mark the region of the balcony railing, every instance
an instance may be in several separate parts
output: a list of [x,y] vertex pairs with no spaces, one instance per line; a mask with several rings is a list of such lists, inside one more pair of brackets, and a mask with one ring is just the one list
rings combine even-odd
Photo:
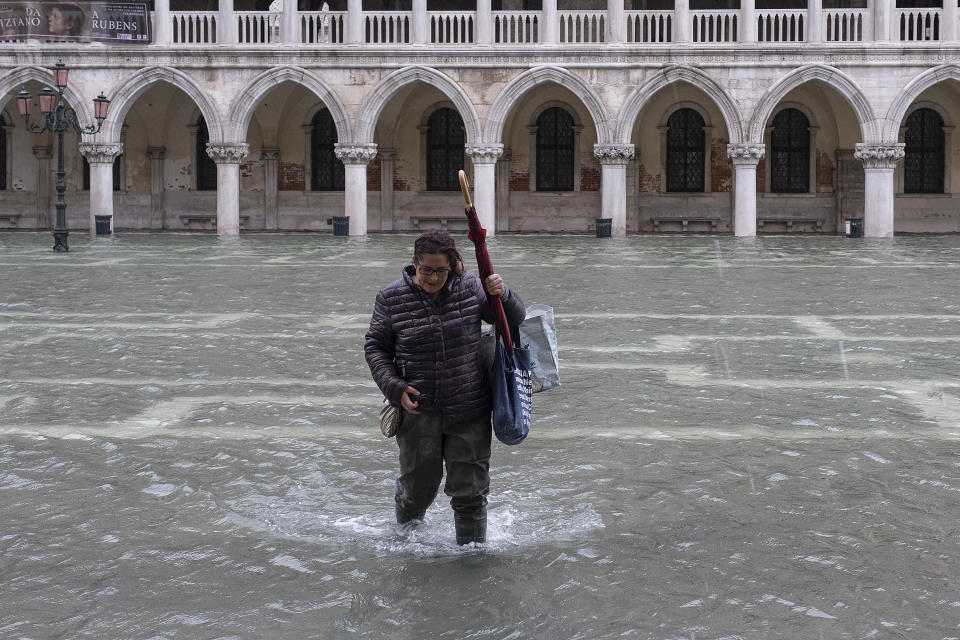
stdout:
[[632,43],[667,43],[672,41],[672,32],[674,16],[674,11],[626,11],[626,24],[627,28],[626,41]]
[[708,10],[691,12],[693,26],[692,41],[699,43],[722,43],[738,41],[738,30],[739,12],[734,10]]
[[864,25],[870,16],[866,9],[831,9],[824,12],[825,40],[833,42],[861,42],[864,38]]
[[[768,10],[628,10],[618,15],[613,10],[493,11],[484,16],[475,11],[425,11],[420,3],[415,11],[361,11],[317,11],[160,11],[153,14],[155,35],[157,44],[252,46],[309,45],[313,46],[439,44],[450,47],[489,46],[511,47],[542,44],[593,45],[609,42],[651,46],[675,44],[729,44],[747,41],[770,45],[819,41],[829,43],[859,43],[874,40],[924,44],[960,40],[960,10],[948,4],[943,8],[897,9],[887,0],[871,9],[823,9],[819,16],[811,14],[812,9]],[[12,35],[0,40],[0,46],[31,42],[31,35]],[[879,19],[877,10],[885,12],[888,19]],[[883,34],[874,29],[885,24]]]

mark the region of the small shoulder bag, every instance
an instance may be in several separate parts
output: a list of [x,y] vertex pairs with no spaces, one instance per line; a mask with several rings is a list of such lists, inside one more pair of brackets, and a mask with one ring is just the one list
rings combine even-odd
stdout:
[[402,422],[403,412],[403,408],[392,406],[387,399],[384,399],[384,403],[379,413],[380,428],[384,437],[391,438],[395,436]]

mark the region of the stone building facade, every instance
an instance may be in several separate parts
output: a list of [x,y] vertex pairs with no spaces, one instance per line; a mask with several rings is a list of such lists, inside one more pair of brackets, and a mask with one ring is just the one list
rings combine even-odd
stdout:
[[952,129],[960,114],[960,18],[956,0],[616,0],[607,3],[546,0],[344,2],[211,0],[205,3],[151,2],[155,38],[150,45],[67,44],[25,40],[0,42],[0,161],[0,228],[48,229],[53,221],[55,140],[26,132],[14,99],[23,86],[35,96],[50,81],[50,69],[60,58],[72,69],[67,98],[82,122],[92,122],[91,99],[102,91],[112,100],[109,116],[98,135],[66,137],[68,227],[90,229],[94,215],[113,215],[115,229],[216,230],[222,234],[269,230],[329,230],[332,216],[349,215],[351,234],[463,225],[461,195],[449,178],[462,165],[471,177],[478,213],[492,231],[590,232],[597,218],[611,218],[613,233],[697,231],[727,233],[839,232],[848,217],[863,217],[867,236],[960,231],[952,185],[960,185]]

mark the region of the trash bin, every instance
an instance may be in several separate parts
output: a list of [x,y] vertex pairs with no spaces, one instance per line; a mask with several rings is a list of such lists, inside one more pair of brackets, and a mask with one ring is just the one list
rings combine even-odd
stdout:
[[596,218],[595,220],[596,238],[609,238],[612,234],[612,218]]
[[349,236],[349,216],[335,216],[332,218],[333,228],[333,236]]
[[850,218],[845,220],[845,233],[846,237],[858,238],[863,236],[863,218]]
[[112,216],[106,215],[95,215],[95,229],[96,235],[111,235],[111,224]]

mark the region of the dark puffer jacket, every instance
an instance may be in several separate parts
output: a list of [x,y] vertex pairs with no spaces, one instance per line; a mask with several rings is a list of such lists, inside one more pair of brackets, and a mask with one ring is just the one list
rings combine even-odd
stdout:
[[[365,342],[365,356],[375,381],[391,404],[401,407],[401,396],[407,386],[412,386],[426,396],[417,409],[426,412],[441,411],[450,422],[457,422],[472,419],[491,411],[491,400],[486,375],[481,366],[481,320],[493,321],[479,277],[475,273],[452,274],[434,298],[413,281],[414,267],[407,266],[401,278],[379,291]],[[507,320],[512,326],[521,324],[525,317],[525,307],[520,297],[508,289],[502,299]]]

